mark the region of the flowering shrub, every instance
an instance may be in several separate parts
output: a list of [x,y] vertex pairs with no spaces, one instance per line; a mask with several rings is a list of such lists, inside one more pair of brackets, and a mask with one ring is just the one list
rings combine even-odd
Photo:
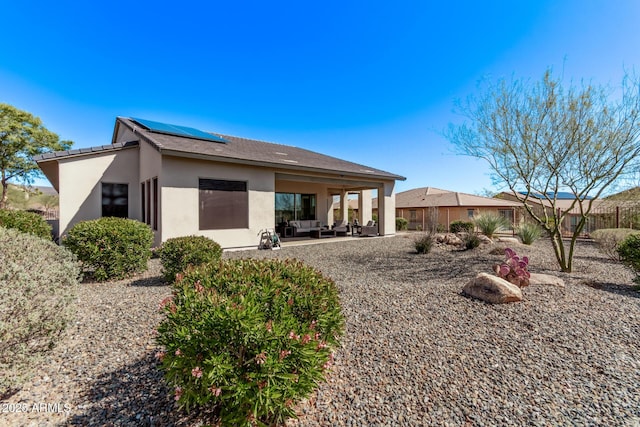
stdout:
[[85,268],[92,269],[94,278],[99,281],[122,278],[132,273],[145,271],[151,254],[150,248],[154,237],[150,227],[143,223],[132,219],[109,217],[104,217],[99,219],[79,222],[73,227],[63,239],[63,244],[74,253],[83,264]]
[[186,269],[188,265],[197,265],[220,260],[222,254],[222,250],[219,244],[209,238],[202,236],[187,236],[168,239],[162,246],[159,252],[160,257],[163,268],[163,274],[166,281],[171,282],[175,280],[177,274],[182,272]]
[[0,397],[17,388],[36,369],[43,356],[59,339],[62,332],[73,317],[74,299],[81,272],[81,265],[70,252],[49,240],[45,240],[33,235],[0,227]]
[[333,362],[333,353],[344,325],[335,284],[314,269],[294,260],[253,260],[247,259],[205,264],[187,269],[184,275],[179,273],[173,286],[173,295],[164,299],[159,306],[166,316],[159,327],[157,341],[164,349],[157,354],[168,382],[174,389],[174,400],[187,409],[201,405],[211,405],[218,408],[223,425],[253,425],[257,423],[278,424],[295,415],[293,407],[301,399],[310,395]]
[[42,216],[32,212],[18,210],[0,209],[0,226],[9,229],[16,229],[21,232],[32,234],[47,240],[52,240],[51,227]]
[[527,270],[528,264],[528,256],[519,257],[514,250],[506,247],[505,252],[506,260],[501,264],[497,264],[494,266],[494,270],[498,276],[521,288],[529,285],[530,272]]

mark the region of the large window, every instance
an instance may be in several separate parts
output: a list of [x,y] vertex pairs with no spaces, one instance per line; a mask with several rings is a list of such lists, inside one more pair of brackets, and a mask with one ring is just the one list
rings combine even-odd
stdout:
[[277,193],[275,193],[275,213],[276,223],[281,223],[293,220],[316,220],[316,194]]
[[199,179],[199,229],[204,230],[227,229],[248,228],[249,224],[248,200],[247,183],[243,181],[233,181],[210,179]]
[[128,184],[110,183],[106,183],[102,182],[102,217],[119,217],[128,218]]

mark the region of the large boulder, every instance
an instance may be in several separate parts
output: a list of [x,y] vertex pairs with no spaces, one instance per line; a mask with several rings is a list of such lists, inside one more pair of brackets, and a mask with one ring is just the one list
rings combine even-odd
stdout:
[[547,274],[535,273],[530,273],[529,284],[532,285],[543,285],[559,287],[564,287],[565,285],[563,279],[552,275]]
[[522,290],[515,285],[497,276],[485,273],[479,273],[476,277],[472,279],[463,287],[463,294],[494,304],[516,302],[523,300]]

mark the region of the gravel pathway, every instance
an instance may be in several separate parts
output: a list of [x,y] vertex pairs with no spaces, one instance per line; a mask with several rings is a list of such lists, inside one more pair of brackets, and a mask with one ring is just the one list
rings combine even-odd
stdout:
[[[491,305],[462,296],[459,292],[468,279],[503,258],[490,254],[488,246],[462,252],[438,248],[426,255],[415,255],[410,237],[400,236],[290,247],[277,251],[250,251],[225,253],[225,257],[294,257],[311,264],[336,280],[346,318],[346,332],[331,375],[311,399],[299,406],[300,419],[289,423],[293,426],[379,426],[393,425],[482,426],[511,425],[640,426],[640,293],[632,289],[632,273],[618,264],[607,261],[590,242],[580,243],[574,261],[574,273],[569,275],[558,272],[550,245],[542,240],[531,247],[515,245],[517,252],[531,257],[530,271],[554,274],[565,279],[566,287],[532,286],[524,289],[525,301],[511,305]],[[79,292],[77,319],[28,385],[1,404],[0,425],[111,425],[198,426],[208,419],[207,414],[185,414],[174,409],[172,398],[155,366],[154,330],[160,320],[157,303],[171,291],[159,278],[159,263],[152,259],[149,272],[132,280],[101,284],[83,283]],[[19,407],[27,412],[7,413]]]

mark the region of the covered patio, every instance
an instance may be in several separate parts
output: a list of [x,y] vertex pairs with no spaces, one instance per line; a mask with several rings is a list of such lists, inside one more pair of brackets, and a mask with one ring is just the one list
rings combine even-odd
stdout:
[[[305,239],[315,239],[356,236],[360,228],[354,228],[349,216],[349,195],[357,195],[358,203],[357,215],[353,218],[360,225],[366,224],[373,220],[372,200],[374,196],[381,195],[377,221],[375,223],[377,235],[395,234],[395,199],[394,190],[395,180],[366,179],[358,177],[318,175],[275,173],[275,228],[283,242]],[[334,215],[334,203],[337,198],[339,210]],[[333,228],[338,233],[330,233]]]

